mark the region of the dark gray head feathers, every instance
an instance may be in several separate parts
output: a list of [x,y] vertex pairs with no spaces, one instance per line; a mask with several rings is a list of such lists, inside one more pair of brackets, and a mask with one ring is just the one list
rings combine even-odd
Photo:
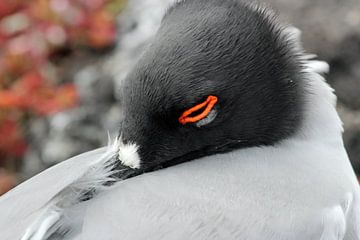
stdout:
[[[238,0],[186,0],[178,3],[169,9],[163,20],[158,32],[141,59],[126,80],[123,91],[124,118],[120,132],[124,141],[138,144],[143,169],[166,166],[208,155],[240,148],[274,144],[292,135],[297,130],[302,117],[302,68],[301,63],[292,43],[277,22],[273,14],[263,8]],[[207,125],[199,127],[195,124],[180,125],[178,118],[186,110],[204,101],[210,95],[218,96],[219,101],[215,107],[217,115],[215,119]]]

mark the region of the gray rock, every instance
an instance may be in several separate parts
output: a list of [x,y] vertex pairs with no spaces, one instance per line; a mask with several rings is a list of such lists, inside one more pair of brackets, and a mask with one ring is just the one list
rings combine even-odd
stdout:
[[46,168],[46,165],[42,160],[41,154],[39,150],[40,149],[33,146],[26,152],[28,153],[24,156],[23,163],[21,169],[21,173],[20,180],[25,180],[35,175]]
[[349,156],[352,161],[354,167],[357,172],[360,173],[360,111],[355,111],[341,104],[339,104],[338,110],[341,117],[344,123],[345,132],[344,133],[344,141],[346,144]]
[[78,90],[81,102],[84,105],[90,104],[105,103],[110,103],[114,101],[114,83],[112,77],[108,76],[98,67],[91,65],[85,67],[75,74],[74,78],[75,80],[75,84]]

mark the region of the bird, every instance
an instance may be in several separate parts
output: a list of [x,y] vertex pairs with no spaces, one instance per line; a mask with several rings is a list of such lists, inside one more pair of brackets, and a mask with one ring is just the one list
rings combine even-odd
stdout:
[[135,240],[184,239],[305,240],[360,240],[360,197],[359,186],[342,141],[343,126],[336,110],[336,97],[333,90],[324,80],[330,66],[304,51],[301,42],[301,31],[281,23],[273,10],[264,4],[240,0],[183,0],[175,3],[165,13],[160,27],[142,55],[123,83],[121,98],[123,117],[116,138],[107,145],[65,161],[28,180],[0,198],[0,236],[4,240],[86,239],[103,240],[120,239]]

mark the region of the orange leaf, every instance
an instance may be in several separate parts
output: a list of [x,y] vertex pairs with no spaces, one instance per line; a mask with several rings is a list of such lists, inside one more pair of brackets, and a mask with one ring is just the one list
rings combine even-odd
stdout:
[[38,93],[38,95],[34,96],[28,101],[32,103],[31,108],[38,114],[42,115],[46,115],[55,113],[75,106],[78,101],[78,95],[75,86],[72,84],[66,84],[56,89],[51,88],[43,89],[43,91]]
[[8,90],[4,91],[0,91],[0,108],[4,108],[9,109],[22,107],[24,105],[23,102],[23,98],[15,93]]
[[78,101],[78,96],[76,88],[74,84],[65,84],[57,89],[57,93],[56,95],[57,101],[60,107],[65,108],[71,107],[75,106]]
[[33,72],[29,72],[24,75],[14,84],[13,89],[15,91],[24,95],[30,95],[37,91],[41,88],[46,84],[41,74],[40,74],[36,71],[31,71]]
[[102,48],[110,45],[115,41],[116,37],[116,30],[115,21],[113,17],[111,15],[104,11],[99,11],[90,16],[89,25],[88,35],[91,47],[92,46],[98,48]]

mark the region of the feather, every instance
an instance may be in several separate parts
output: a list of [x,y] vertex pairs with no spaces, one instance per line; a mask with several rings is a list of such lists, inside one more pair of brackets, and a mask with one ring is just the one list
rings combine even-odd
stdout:
[[66,222],[64,218],[66,211],[89,196],[96,194],[105,188],[105,183],[115,181],[111,176],[115,174],[114,166],[117,162],[116,154],[118,150],[119,140],[117,139],[106,147],[82,154],[73,158],[45,171],[4,195],[0,200],[0,231],[2,234],[2,239],[9,239],[36,240],[45,239],[57,231],[66,229]]

